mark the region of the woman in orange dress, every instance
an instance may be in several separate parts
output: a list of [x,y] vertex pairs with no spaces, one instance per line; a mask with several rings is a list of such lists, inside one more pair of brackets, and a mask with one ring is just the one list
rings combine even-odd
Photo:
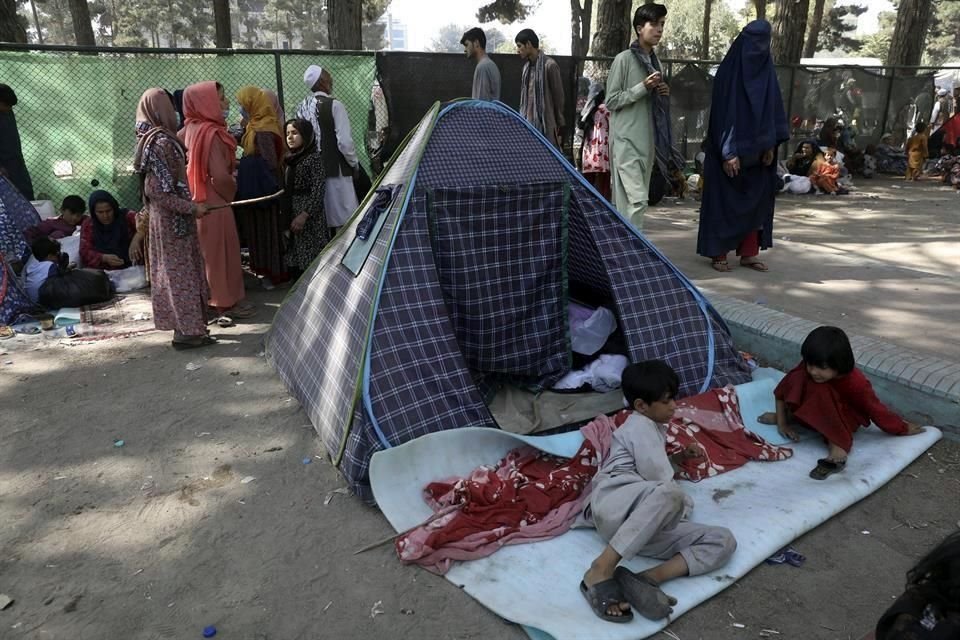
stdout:
[[245,298],[239,241],[234,214],[230,207],[213,208],[233,201],[237,188],[235,176],[237,142],[227,131],[225,113],[229,111],[229,103],[220,84],[210,81],[188,86],[184,93],[184,127],[180,133],[188,153],[187,176],[194,202],[205,202],[211,209],[207,215],[198,221],[198,233],[210,290],[209,304],[220,314],[233,318],[245,318],[255,314],[255,308]]
[[927,125],[921,121],[917,125],[915,134],[909,138],[906,145],[906,149],[908,160],[908,165],[905,176],[906,180],[916,181],[922,173],[924,164],[929,156],[928,143],[929,138]]

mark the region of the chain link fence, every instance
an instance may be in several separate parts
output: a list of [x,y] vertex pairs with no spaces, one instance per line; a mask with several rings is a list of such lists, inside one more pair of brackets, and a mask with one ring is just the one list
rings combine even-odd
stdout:
[[[172,92],[199,81],[215,80],[223,84],[232,101],[230,124],[241,119],[234,95],[241,86],[251,84],[277,92],[288,118],[294,116],[301,100],[309,93],[302,80],[305,67],[315,63],[329,70],[334,78],[334,94],[347,108],[358,153],[367,168],[378,131],[386,134],[385,149],[393,150],[433,103],[469,95],[474,65],[462,55],[406,52],[348,52],[164,50],[150,49],[39,47],[0,45],[0,81],[14,88],[20,101],[15,108],[25,158],[38,199],[60,200],[70,193],[84,196],[97,187],[113,191],[125,206],[137,207],[137,181],[132,172],[134,114],[139,97],[145,89],[160,86]],[[847,121],[856,120],[861,148],[889,131],[901,143],[916,118],[929,119],[935,90],[932,70],[848,67],[822,68],[793,66],[777,68],[795,143],[813,135],[819,123],[841,109]],[[706,135],[715,62],[663,60],[666,79],[670,84],[675,144],[688,159],[694,157]],[[567,153],[571,153],[577,114],[591,81],[604,83],[610,59],[555,56],[567,85],[565,108]],[[516,55],[492,54],[502,74],[502,101],[516,108],[519,104],[522,63]]]

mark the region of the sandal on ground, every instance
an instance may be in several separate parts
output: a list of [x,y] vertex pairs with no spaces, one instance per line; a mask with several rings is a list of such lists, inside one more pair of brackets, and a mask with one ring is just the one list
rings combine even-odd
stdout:
[[179,350],[184,350],[204,347],[217,344],[217,339],[208,335],[203,336],[185,337],[172,340],[171,344],[174,349]]
[[231,317],[226,315],[223,315],[215,320],[216,324],[221,328],[229,328],[235,326],[235,322]]
[[844,470],[846,464],[846,460],[838,461],[833,461],[825,458],[818,460],[817,467],[812,470],[809,475],[812,479],[819,480],[823,480],[835,473],[838,473]]
[[633,621],[633,611],[624,611],[619,616],[608,614],[608,608],[627,602],[616,579],[609,579],[588,587],[583,580],[580,584],[580,590],[595,614],[603,620],[615,623],[627,623]]
[[0,340],[12,338],[16,335],[16,331],[12,327],[8,325],[0,325]]
[[728,262],[725,258],[723,259],[712,259],[712,268],[719,272],[730,272],[731,270]]
[[668,617],[673,611],[672,607],[677,601],[663,592],[655,582],[641,573],[635,573],[623,566],[619,566],[615,571],[614,577],[619,584],[628,603],[639,613],[646,618],[652,620],[658,620]]
[[754,261],[745,261],[741,258],[740,265],[743,267],[749,268],[756,271],[761,272],[766,272],[770,270],[763,262],[758,260]]

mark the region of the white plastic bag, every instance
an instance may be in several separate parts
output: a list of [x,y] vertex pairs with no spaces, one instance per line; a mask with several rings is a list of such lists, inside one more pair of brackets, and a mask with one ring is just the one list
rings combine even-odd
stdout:
[[124,269],[107,271],[106,272],[117,292],[122,293],[138,290],[147,286],[147,281],[144,265],[135,265]]
[[76,266],[80,266],[80,253],[79,249],[80,245],[80,236],[79,233],[66,237],[59,240],[61,247],[61,251],[66,253],[69,257],[69,264]]
[[599,307],[586,317],[590,310],[571,301],[569,309],[571,341],[571,347],[573,351],[585,355],[592,355],[601,349],[609,337],[617,328],[616,318],[612,311],[603,307]]

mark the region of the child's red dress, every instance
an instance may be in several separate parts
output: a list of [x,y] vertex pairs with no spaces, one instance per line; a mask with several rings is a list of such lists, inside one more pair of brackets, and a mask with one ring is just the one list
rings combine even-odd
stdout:
[[827,441],[849,452],[852,447],[853,435],[858,428],[868,426],[871,421],[884,431],[894,435],[902,435],[908,432],[907,422],[887,408],[876,396],[869,381],[859,369],[855,368],[849,373],[824,383],[815,383],[807,373],[805,363],[801,362],[785,376],[773,392],[777,399],[783,401],[798,421],[820,433]]

